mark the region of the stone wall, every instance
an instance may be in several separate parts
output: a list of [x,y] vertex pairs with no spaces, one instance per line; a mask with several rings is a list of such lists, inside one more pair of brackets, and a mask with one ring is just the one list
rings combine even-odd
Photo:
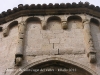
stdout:
[[[100,39],[99,41],[100,35],[100,29],[96,22],[94,21],[89,21],[90,23],[89,22],[92,37],[93,39],[93,43],[96,53],[97,62],[93,64],[94,63],[90,63],[88,55],[89,49],[88,51],[87,45],[85,41],[84,28],[84,19],[88,19],[91,20],[91,18],[94,18],[98,20],[100,19],[87,15],[79,14],[80,18],[75,17],[74,19],[72,18],[68,18],[73,15],[56,15],[59,17],[55,17],[51,15],[47,16],[34,16],[37,17],[41,20],[36,19],[32,19],[28,20],[29,18],[29,16],[25,17],[21,17],[14,20],[17,21],[18,21],[18,25],[13,26],[9,31],[9,32],[8,36],[4,37],[3,34],[3,32],[0,32],[0,58],[1,56],[0,65],[0,75],[10,75],[16,72],[14,71],[7,71],[7,69],[12,69],[16,68],[15,63],[15,56],[17,48],[19,31],[18,30],[18,26],[22,21],[25,22],[26,29],[25,30],[24,45],[23,56],[24,54],[24,59],[21,66],[22,67],[26,66],[32,62],[33,62],[47,58],[54,57],[59,57],[70,60],[88,67],[89,68],[94,71],[99,75],[100,74],[99,70],[100,70],[100,49]],[[3,31],[11,22],[12,24],[12,21],[0,26],[3,27]],[[62,23],[66,23],[65,24],[66,29],[63,29],[64,24]],[[45,29],[42,28],[45,27]]]

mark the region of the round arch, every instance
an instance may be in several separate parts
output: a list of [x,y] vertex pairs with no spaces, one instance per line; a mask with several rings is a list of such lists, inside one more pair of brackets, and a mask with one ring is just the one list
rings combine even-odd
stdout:
[[[67,71],[63,72],[65,71],[58,72],[64,75],[81,75],[79,74],[84,75],[97,75],[94,71],[87,67],[81,64],[74,62],[73,61],[58,57],[49,57],[51,58],[46,58],[41,60],[30,63],[30,64],[23,67],[21,68],[26,70],[29,69],[34,69],[38,68],[36,69],[45,68],[43,69],[50,67],[51,68],[55,68],[53,69],[58,70],[58,68],[67,68],[65,69],[73,68],[74,69],[75,67],[77,72],[67,72],[69,71],[65,72]],[[34,75],[32,74],[39,75],[45,75],[47,73],[51,75],[52,74],[50,73],[55,74],[55,72],[51,73],[53,72],[49,73],[51,72],[44,72],[46,71],[42,72],[36,72],[38,73],[31,72],[30,74],[28,70],[28,72],[21,70],[23,71],[15,71],[17,72],[13,75]],[[57,73],[56,73],[57,75],[59,74]]]
[[9,29],[13,28],[14,26],[18,25],[18,21],[15,21],[11,22],[8,26]]
[[67,19],[68,22],[72,20],[76,20],[82,22],[82,18],[79,16],[75,16],[77,15],[73,16],[69,16]]
[[61,18],[57,16],[52,16],[47,19],[47,23],[51,22],[52,21],[57,21],[61,23]]
[[26,23],[33,22],[42,24],[41,23],[41,22],[40,18],[36,17],[30,17],[26,19]]
[[98,25],[99,27],[100,23],[97,19],[93,18],[91,18],[90,21],[90,23],[94,23],[97,27]]
[[14,27],[18,25],[18,21],[14,21],[10,23],[3,31],[3,36],[5,37],[9,35],[10,30]]

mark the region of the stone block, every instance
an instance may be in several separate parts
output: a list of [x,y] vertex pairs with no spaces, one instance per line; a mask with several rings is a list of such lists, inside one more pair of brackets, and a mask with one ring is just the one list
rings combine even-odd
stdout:
[[83,26],[81,22],[77,22],[76,26],[78,30],[79,29],[83,29]]
[[75,54],[84,54],[85,53],[85,49],[83,48],[73,48],[73,49],[72,53]]
[[60,40],[57,38],[53,38],[55,39],[50,39],[50,43],[60,43]]
[[4,37],[8,36],[9,32],[9,28],[8,27],[4,29],[3,30],[3,35]]
[[73,49],[71,48],[67,49],[61,49],[59,50],[59,54],[63,55],[64,54],[72,54]]
[[51,39],[56,38],[56,35],[51,33],[49,34],[45,33],[47,34],[44,34],[42,35],[43,39]]
[[43,44],[41,50],[49,50],[53,49],[53,44]]
[[44,44],[49,44],[50,43],[49,39],[43,39],[42,42]]
[[48,25],[48,29],[53,30],[61,30],[62,29],[61,25],[62,24],[57,21],[52,21],[54,22],[49,22]]
[[68,39],[62,38],[60,39],[60,43],[64,43],[68,41],[66,40]]
[[[55,34],[56,38],[57,38],[61,39],[66,38],[64,34],[65,33],[57,33],[59,34]],[[66,34],[66,36],[67,36],[67,35]]]
[[56,49],[51,49],[47,50],[37,49],[39,50],[28,51],[26,54],[26,55],[31,56],[31,55],[34,56],[47,55],[54,55],[58,54],[58,50]]
[[42,34],[46,34],[47,33],[48,34],[53,32],[50,30],[42,30],[40,31]]
[[50,55],[57,55],[58,53],[58,49],[54,49],[50,50]]
[[63,33],[63,30],[53,30],[51,31],[55,34]]

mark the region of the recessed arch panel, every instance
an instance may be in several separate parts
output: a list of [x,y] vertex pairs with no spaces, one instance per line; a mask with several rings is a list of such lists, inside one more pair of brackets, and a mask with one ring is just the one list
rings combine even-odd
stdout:
[[97,27],[98,25],[99,27],[100,23],[97,19],[93,18],[91,18],[90,23],[94,23]]
[[36,17],[29,17],[26,21],[26,23],[34,22],[37,23],[41,23],[41,22],[40,18]]
[[13,28],[14,26],[18,25],[18,21],[15,21],[11,22],[8,26],[9,29]]
[[62,29],[61,24],[61,18],[57,16],[52,16],[48,18],[47,21],[46,26],[47,24],[46,28],[47,26],[47,29],[53,30],[57,30]]
[[73,29],[71,30],[76,29],[82,29],[83,27],[82,22],[82,18],[79,16],[75,16],[77,15],[73,16],[69,16],[67,19],[68,29]]
[[67,20],[68,22],[73,20],[82,22],[82,18],[79,16],[69,16]]
[[54,21],[60,22],[61,24],[61,18],[57,16],[52,16],[47,19],[47,23]]

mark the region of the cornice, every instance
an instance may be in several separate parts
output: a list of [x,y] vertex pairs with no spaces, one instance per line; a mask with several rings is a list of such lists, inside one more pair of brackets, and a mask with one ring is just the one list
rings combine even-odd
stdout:
[[8,22],[19,17],[24,16],[28,16],[43,15],[56,15],[71,14],[78,14],[83,13],[84,14],[85,13],[96,17],[100,18],[100,7],[99,6],[89,5],[89,3],[88,2],[82,3],[84,2],[79,2],[78,4],[74,2],[72,4],[70,3],[63,3],[59,4],[57,3],[53,5],[52,3],[47,4],[49,5],[45,4],[41,4],[43,5],[39,4],[35,5],[35,4],[28,5],[27,3],[26,5],[20,4],[19,3],[18,7],[19,8],[15,7],[11,10],[11,9],[6,10],[8,11],[3,11],[0,15],[0,25],[4,23]]

